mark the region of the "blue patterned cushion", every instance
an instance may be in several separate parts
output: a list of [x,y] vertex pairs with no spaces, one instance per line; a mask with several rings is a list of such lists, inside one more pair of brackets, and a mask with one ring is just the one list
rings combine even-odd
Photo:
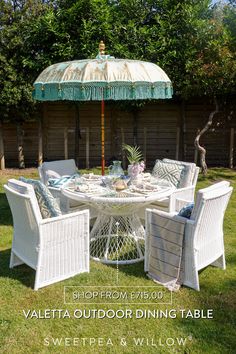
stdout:
[[195,163],[182,161],[177,160],[173,160],[165,158],[164,160],[163,158],[163,162],[174,163],[182,165],[185,167],[184,173],[181,177],[181,180],[179,185],[178,188],[183,188],[189,186],[193,184],[194,174],[195,176],[196,165]]
[[161,160],[156,160],[155,165],[151,174],[155,177],[169,181],[173,185],[177,188],[179,188],[182,177],[184,175],[185,171],[185,166],[175,163],[164,162]]
[[178,215],[186,218],[190,219],[192,211],[194,207],[194,203],[190,203],[188,204],[179,211]]
[[25,177],[20,177],[20,181],[33,185],[35,193],[39,206],[41,214],[44,219],[58,216],[62,215],[62,214],[57,202],[48,189],[43,183],[37,180],[29,179],[23,178]]

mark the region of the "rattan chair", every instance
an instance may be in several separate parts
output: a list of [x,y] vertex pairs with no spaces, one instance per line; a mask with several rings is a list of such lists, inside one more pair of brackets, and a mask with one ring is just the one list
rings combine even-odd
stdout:
[[45,162],[40,166],[38,168],[39,175],[41,182],[47,185],[54,198],[58,199],[60,203],[60,207],[63,212],[66,213],[85,209],[84,205],[81,205],[81,203],[77,203],[74,201],[69,199],[62,194],[60,188],[57,188],[48,186],[48,180],[51,178],[59,178],[63,176],[72,176],[77,173],[77,168],[74,159],[69,159],[67,160],[60,160]]
[[80,273],[89,271],[89,210],[82,211],[47,219],[42,218],[33,187],[23,182],[15,180],[9,180],[7,185],[4,185],[5,192],[12,212],[14,229],[11,253],[10,264],[11,268],[24,263],[36,270],[34,289],[37,290],[40,288],[73,276]]
[[[185,226],[183,250],[183,284],[200,291],[198,272],[202,269],[209,265],[225,269],[225,258],[223,232],[223,222],[225,211],[231,195],[233,188],[229,186],[229,182],[223,181],[207,188],[199,190],[196,197],[196,201],[190,220],[177,215],[177,213],[170,213],[153,209],[146,209],[146,228],[145,263],[145,269],[148,273],[151,260],[150,256],[155,232],[153,226],[152,217],[155,216],[155,225],[161,225],[169,219],[172,223],[185,220]],[[186,200],[180,200],[178,204],[178,208],[186,204]],[[173,226],[171,232],[175,233]]]

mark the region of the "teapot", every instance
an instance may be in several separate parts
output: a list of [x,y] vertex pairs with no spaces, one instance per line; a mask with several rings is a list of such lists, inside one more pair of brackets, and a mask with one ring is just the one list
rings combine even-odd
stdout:
[[117,176],[118,177],[124,174],[124,171],[121,166],[121,161],[115,160],[117,161],[113,161],[113,165],[112,165],[108,167],[109,171],[109,175],[113,176]]

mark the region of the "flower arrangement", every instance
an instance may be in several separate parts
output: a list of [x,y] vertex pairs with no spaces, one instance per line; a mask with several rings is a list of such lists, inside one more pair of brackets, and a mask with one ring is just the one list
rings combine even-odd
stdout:
[[128,173],[132,178],[137,177],[140,173],[144,171],[145,167],[145,162],[144,164],[143,157],[142,153],[139,146],[132,146],[127,144],[123,144],[122,147],[122,149],[126,152],[126,156],[130,164],[128,168]]

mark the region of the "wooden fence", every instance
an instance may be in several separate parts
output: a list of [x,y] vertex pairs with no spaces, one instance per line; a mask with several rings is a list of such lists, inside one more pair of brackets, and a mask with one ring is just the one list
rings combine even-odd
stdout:
[[[31,121],[18,125],[7,122],[0,124],[0,167],[17,167],[22,163],[28,166],[36,166],[46,160],[52,160],[72,158],[76,159],[80,168],[84,167],[88,168],[100,165],[100,154],[101,150],[100,137],[100,103],[90,103],[80,104],[79,111],[73,103],[43,103],[43,114],[38,116],[37,121]],[[203,127],[207,120],[209,113],[213,108],[208,102],[198,99],[183,103],[172,101],[160,101],[148,104],[137,114],[121,110],[111,103],[106,104],[105,113],[105,147],[106,163],[115,158],[123,161],[124,168],[126,165],[126,160],[121,148],[122,143],[135,144],[140,146],[148,166],[151,167],[157,158],[169,158],[197,162],[198,157],[193,144],[197,130]],[[202,138],[200,142],[207,148],[207,162],[209,166],[226,166],[232,168],[235,162],[235,140],[236,118],[232,118],[230,122],[218,124],[218,117],[209,131]]]

